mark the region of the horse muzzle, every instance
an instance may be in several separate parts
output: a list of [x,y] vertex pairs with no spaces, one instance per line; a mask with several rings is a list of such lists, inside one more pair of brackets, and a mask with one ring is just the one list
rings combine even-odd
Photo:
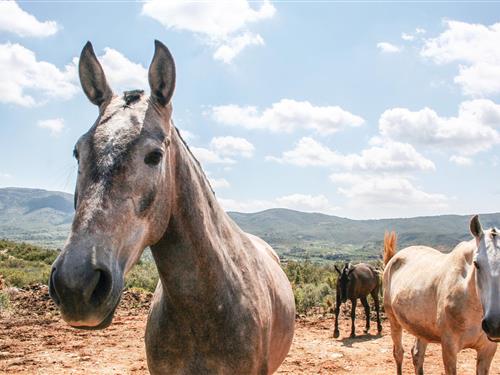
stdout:
[[53,265],[49,282],[49,293],[53,301],[59,308],[63,319],[72,327],[84,329],[100,329],[105,328],[111,324],[115,310],[119,302],[123,285],[123,275],[119,272],[114,272],[104,264],[97,264],[93,261],[87,261],[76,255],[80,252],[65,251],[59,255]]

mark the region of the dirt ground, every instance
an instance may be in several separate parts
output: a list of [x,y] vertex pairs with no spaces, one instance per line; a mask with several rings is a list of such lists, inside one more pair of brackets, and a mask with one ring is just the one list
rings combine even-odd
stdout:
[[[126,292],[112,325],[104,331],[81,331],[70,328],[61,321],[55,308],[48,296],[46,286],[35,286],[27,290],[16,291],[12,296],[11,308],[0,315],[0,374],[148,374],[143,339],[150,296]],[[308,317],[297,320],[294,342],[289,354],[277,374],[388,374],[395,373],[388,323],[384,322],[382,335],[377,337],[374,323],[371,334],[361,336],[364,318],[358,320],[357,331],[360,336],[354,339],[348,338],[350,321],[345,313],[341,321],[341,335],[337,340],[332,337],[333,320],[331,316]],[[424,366],[427,374],[444,374],[441,359],[441,348],[437,345],[429,345]],[[475,374],[475,351],[465,350],[459,354],[458,374]],[[413,341],[410,335],[404,335],[405,352],[404,374],[414,374],[409,350]],[[500,354],[496,354],[491,374],[500,374]]]

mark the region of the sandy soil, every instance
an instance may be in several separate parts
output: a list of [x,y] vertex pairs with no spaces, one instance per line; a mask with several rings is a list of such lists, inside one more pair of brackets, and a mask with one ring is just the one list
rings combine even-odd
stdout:
[[[70,328],[62,322],[47,294],[47,287],[35,286],[28,290],[16,292],[12,297],[12,308],[0,315],[0,374],[148,374],[143,339],[149,296],[126,292],[111,327],[103,331],[81,331]],[[320,316],[302,318],[297,321],[295,339],[290,353],[277,373],[282,374],[388,374],[395,373],[389,329],[385,321],[382,336],[375,335],[375,323],[372,327],[372,334],[362,335],[363,319],[358,320],[358,338],[348,339],[350,321],[345,314],[341,322],[341,335],[339,339],[332,339],[333,318]],[[427,374],[443,374],[440,346],[429,344],[424,367]],[[465,350],[459,354],[458,374],[475,374],[475,351]],[[404,374],[413,374],[410,351],[413,340],[410,335],[404,335],[405,351]],[[496,354],[491,374],[500,374],[500,354]]]

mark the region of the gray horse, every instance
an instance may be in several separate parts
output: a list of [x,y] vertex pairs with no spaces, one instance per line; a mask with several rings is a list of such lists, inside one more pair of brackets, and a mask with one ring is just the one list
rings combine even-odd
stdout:
[[150,97],[138,89],[116,96],[110,88],[90,43],[83,48],[79,63],[80,82],[89,100],[99,108],[99,115],[93,127],[77,141],[74,152],[79,165],[75,196],[75,214],[70,235],[64,248],[53,265],[50,280],[50,294],[60,309],[63,319],[73,327],[85,329],[102,329],[111,323],[124,286],[124,277],[140,257],[144,248],[150,246],[160,277],[154,296],[147,324],[145,339],[149,371],[154,374],[270,374],[276,371],[289,351],[294,333],[295,304],[291,287],[272,248],[262,240],[241,230],[221,208],[204,173],[172,122],[172,100],[175,84],[175,65],[169,50],[156,40],[154,57],[149,69]]
[[381,286],[379,272],[372,266],[368,264],[362,263],[352,266],[347,263],[341,271],[335,264],[335,268],[339,275],[337,283],[335,315],[334,338],[339,337],[338,320],[341,303],[345,303],[348,298],[351,302],[351,337],[355,337],[355,323],[357,298],[359,298],[365,309],[366,320],[365,333],[369,332],[370,326],[370,307],[366,297],[370,294],[374,300],[377,318],[377,328],[379,335],[382,330],[380,319],[380,313],[379,294]]

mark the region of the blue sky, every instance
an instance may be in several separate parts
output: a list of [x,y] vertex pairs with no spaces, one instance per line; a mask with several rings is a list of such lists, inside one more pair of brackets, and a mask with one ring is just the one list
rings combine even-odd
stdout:
[[275,206],[359,218],[401,217],[454,213],[494,212],[499,210],[500,125],[500,4],[283,2],[234,0],[203,2],[161,1],[108,3],[0,2],[0,187],[17,186],[73,191],[77,166],[71,155],[75,141],[93,124],[98,112],[82,93],[76,74],[77,57],[86,41],[90,39],[115,92],[138,88],[148,90],[146,74],[153,52],[153,39],[164,41],[174,55],[177,67],[177,85],[174,100],[174,119],[207,172],[221,202],[226,209],[252,212]]

